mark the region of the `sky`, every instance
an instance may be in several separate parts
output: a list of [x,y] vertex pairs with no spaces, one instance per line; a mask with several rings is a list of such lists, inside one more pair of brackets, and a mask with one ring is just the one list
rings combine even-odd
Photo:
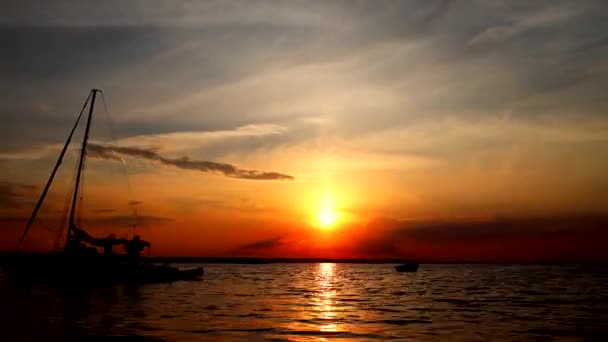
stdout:
[[[140,236],[152,242],[152,255],[398,258],[432,260],[607,261],[605,245],[608,232],[608,5],[604,0],[564,1],[449,0],[373,1],[38,1],[5,1],[0,19],[0,93],[0,249],[12,251],[91,87],[104,90],[96,103],[78,217],[80,226],[96,235]],[[72,145],[23,249],[50,250],[65,217],[84,126],[81,121]]]

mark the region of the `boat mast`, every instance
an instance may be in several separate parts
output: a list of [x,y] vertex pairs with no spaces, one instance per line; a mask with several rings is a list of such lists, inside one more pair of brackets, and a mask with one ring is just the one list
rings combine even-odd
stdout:
[[17,252],[21,247],[28,232],[35,219],[40,208],[47,194],[51,184],[55,176],[58,169],[62,162],[73,135],[75,131],[87,105],[90,98],[91,98],[91,94],[89,94],[68,137],[64,146],[53,169],[49,178],[41,194],[27,223],[23,233],[18,243]]
[[78,168],[73,198],[71,208],[68,227],[67,234],[67,239],[69,239],[73,225],[74,225],[75,212],[77,204],[79,187],[81,178],[82,171],[84,164],[89,133],[92,116],[94,109],[95,102],[97,93],[102,91],[98,89],[92,89],[91,92],[92,95],[91,104],[89,108],[89,113],[86,126]]

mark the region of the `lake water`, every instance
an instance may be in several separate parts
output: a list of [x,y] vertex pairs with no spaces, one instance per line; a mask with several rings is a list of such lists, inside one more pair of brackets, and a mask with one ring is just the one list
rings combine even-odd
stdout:
[[425,265],[415,274],[396,273],[391,265],[312,264],[222,265],[205,265],[204,280],[135,286],[117,285],[109,287],[78,289],[55,288],[39,285],[16,285],[4,275],[0,275],[0,340],[76,340],[89,336],[128,335],[152,341],[369,341],[387,339],[422,341],[448,340],[452,341],[501,340],[520,341],[557,340],[561,341],[608,340],[608,272],[601,267],[547,266]]

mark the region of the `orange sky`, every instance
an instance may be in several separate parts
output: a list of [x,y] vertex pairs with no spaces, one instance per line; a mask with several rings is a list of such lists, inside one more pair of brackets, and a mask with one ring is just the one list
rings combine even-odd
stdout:
[[[0,103],[3,122],[0,133],[0,250],[12,250],[90,88],[103,88],[108,111],[99,97],[93,121],[80,212],[82,227],[97,235],[132,236],[135,221],[138,233],[153,243],[153,255],[316,257],[395,257],[437,260],[608,260],[603,245],[608,229],[608,127],[607,78],[605,20],[597,15],[607,8],[604,1],[571,2],[559,1],[521,6],[507,2],[362,2],[355,4],[322,1],[292,2],[279,6],[271,2],[189,3],[173,7],[125,4],[113,17],[104,16],[104,3],[83,22],[79,4],[10,9],[18,12],[0,19],[0,33],[19,43],[0,58],[5,74],[0,83],[7,100]],[[81,123],[70,150],[27,241],[25,249],[48,249],[52,245],[72,182],[83,128]]]

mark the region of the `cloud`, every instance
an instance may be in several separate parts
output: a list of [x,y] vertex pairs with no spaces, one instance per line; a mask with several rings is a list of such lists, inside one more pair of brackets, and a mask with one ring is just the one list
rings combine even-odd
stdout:
[[[0,18],[0,24],[9,25],[79,27],[119,26],[134,25],[184,27],[208,27],[228,25],[244,25],[278,23],[297,25],[310,25],[319,23],[318,11],[335,9],[338,7],[324,2],[314,2],[294,3],[289,6],[272,6],[275,2],[263,0],[227,3],[220,1],[201,2],[177,1],[173,4],[160,0],[133,1],[127,4],[118,0],[109,0],[102,3],[90,0],[85,0],[77,2],[58,0],[49,5],[42,5],[34,0],[10,1],[5,10],[8,14]],[[90,12],[90,18],[81,18],[83,12]]]
[[0,207],[8,208],[13,209],[17,209],[31,204],[31,198],[34,193],[37,189],[37,187],[32,185],[22,184],[9,182],[3,181],[5,182],[0,182]]
[[[175,220],[170,217],[146,215],[122,215],[108,215],[83,217],[81,222],[84,229],[93,228],[106,228],[129,227],[136,225],[140,228],[145,227],[173,222]],[[49,216],[45,217],[37,217],[34,225],[40,222],[44,222],[43,228],[52,231],[56,231],[61,224],[65,223],[62,217],[56,216]],[[0,215],[0,223],[5,224],[11,223],[17,226],[23,226],[29,218],[25,216],[4,216]],[[109,213],[114,210],[107,210],[105,211],[94,211],[98,213]]]
[[168,217],[139,215],[138,216],[126,215],[107,215],[109,216],[92,217],[83,219],[83,228],[94,227],[104,228],[102,227],[113,228],[137,225],[137,227],[146,227],[152,225],[156,225],[168,223],[173,221],[173,219]]
[[275,124],[249,124],[230,129],[206,131],[183,131],[167,133],[139,135],[120,140],[120,145],[134,145],[155,146],[162,145],[164,150],[181,150],[193,146],[202,146],[208,144],[215,143],[227,140],[232,140],[256,138],[277,135],[283,135],[287,131],[286,127]]
[[[366,233],[353,245],[354,253],[370,256],[391,257],[422,257],[430,259],[443,259],[462,260],[473,255],[472,259],[481,260],[526,260],[533,254],[535,258],[558,257],[574,260],[589,258],[590,254],[576,255],[585,246],[596,245],[599,237],[608,238],[608,215],[571,215],[560,217],[498,218],[493,219],[416,221],[381,219],[370,222],[366,228]],[[591,248],[596,253],[603,253],[596,248]],[[527,250],[522,246],[526,246],[536,250]]]
[[22,203],[20,202],[20,198],[14,191],[10,185],[6,184],[0,183],[0,205],[4,207],[12,208],[16,208],[21,207]]
[[282,237],[275,237],[275,238],[264,240],[257,241],[252,243],[246,244],[239,247],[240,250],[254,250],[267,249],[271,249],[287,244],[283,239]]
[[242,169],[230,164],[201,160],[192,160],[187,157],[177,158],[167,158],[163,157],[154,150],[136,147],[130,147],[112,146],[96,144],[89,144],[87,148],[88,155],[93,158],[113,160],[121,160],[121,156],[128,156],[158,162],[164,165],[168,165],[189,170],[195,170],[203,172],[213,172],[222,174],[227,177],[234,178],[256,180],[294,180],[293,176],[275,172],[268,172]]
[[437,20],[447,13],[451,4],[455,1],[453,0],[440,0],[436,7],[432,9],[429,13],[422,18],[421,23],[422,26],[430,25],[432,22]]
[[93,210],[94,213],[103,214],[112,213],[117,211],[116,209],[108,208],[99,208],[101,209],[97,209]]
[[[0,58],[0,72],[5,71],[7,97],[15,100],[0,104],[2,116],[8,115],[10,121],[0,126],[0,135],[7,137],[2,147],[61,141],[72,118],[62,113],[71,113],[78,89],[73,85],[86,83],[85,75],[103,86],[120,117],[120,145],[131,146],[149,145],[123,140],[130,137],[150,137],[188,142],[191,138],[213,140],[212,135],[233,134],[226,128],[261,124],[280,117],[317,115],[324,118],[338,116],[332,135],[343,136],[347,131],[360,136],[379,128],[401,126],[410,112],[429,119],[446,108],[457,115],[477,109],[484,115],[509,112],[519,96],[532,96],[555,83],[567,88],[567,94],[549,98],[534,111],[552,113],[548,107],[562,101],[574,103],[581,112],[596,111],[604,103],[601,84],[576,92],[581,86],[568,81],[603,57],[600,49],[585,52],[585,56],[573,55],[568,50],[557,55],[544,47],[556,38],[577,45],[604,40],[601,10],[583,12],[577,7],[602,6],[603,1],[535,3],[526,5],[499,1],[438,1],[377,2],[364,1],[355,3],[315,1],[277,5],[270,1],[199,4],[179,0],[172,6],[148,2],[123,6],[117,15],[101,15],[113,10],[111,4],[93,2],[65,5],[58,1],[41,4],[35,1],[15,1],[0,20],[0,36],[12,44]],[[466,49],[467,42],[502,41],[508,37],[518,37],[516,49],[508,50],[508,46],[494,46],[502,53],[484,54],[485,49]],[[402,103],[390,103],[393,83],[411,85],[395,92]],[[263,81],[229,92],[225,90],[248,79]],[[96,8],[86,21],[78,15],[80,6]],[[324,132],[320,130],[305,134],[300,140],[313,140]],[[360,58],[361,63],[341,63],[354,57]],[[193,132],[206,130],[219,132],[208,135]],[[248,149],[249,140],[236,148]],[[429,23],[434,24],[432,29],[419,29]],[[267,78],[274,72],[286,76]],[[46,104],[31,109],[31,103]],[[240,47],[238,55],[233,52],[235,45]],[[220,159],[212,153],[207,158]]]
[[253,255],[260,256],[265,255],[270,256],[274,255],[274,256],[282,254],[281,249],[286,248],[290,250],[297,249],[293,243],[297,244],[297,241],[292,239],[287,239],[282,236],[278,236],[273,238],[255,241],[250,243],[243,244],[232,250],[227,254],[234,255]]
[[117,160],[122,160],[119,155],[124,155],[146,159],[153,160],[159,160],[162,158],[155,150],[136,147],[105,146],[103,145],[92,143],[87,144],[87,154],[89,157],[102,159]]
[[497,26],[495,27],[491,27],[486,29],[477,35],[472,38],[469,43],[472,46],[474,46],[482,44],[486,44],[492,42],[497,42],[502,41],[512,36],[521,30],[515,27],[511,26]]
[[[434,199],[462,204],[474,202],[467,210],[484,212],[481,202],[514,204],[523,212],[529,203],[554,210],[553,200],[581,207],[606,202],[598,193],[605,189],[606,151],[606,48],[605,0],[533,2],[511,1],[316,1],[275,3],[271,1],[200,2],[130,2],[114,15],[106,15],[116,8],[106,1],[12,1],[0,19],[0,41],[7,41],[6,53],[0,54],[0,85],[7,100],[0,103],[2,143],[0,147],[1,172],[34,178],[43,167],[42,155],[30,147],[50,145],[61,147],[90,83],[105,90],[115,116],[117,142],[88,153],[111,161],[131,157],[153,163],[235,177],[256,179],[290,177],[282,174],[240,170],[234,165],[168,157],[186,155],[195,158],[193,150],[204,151],[206,160],[238,161],[244,165],[287,165],[301,178],[322,173],[335,178],[335,184],[377,191],[379,195],[361,199],[372,205],[391,200],[392,210],[399,210],[410,195],[420,201],[420,211],[436,208],[444,213],[453,210]],[[400,247],[380,238],[368,242],[368,251],[396,251]],[[102,140],[103,114],[96,111],[92,138]],[[314,117],[322,124],[300,125],[294,123]],[[86,17],[81,16],[82,8],[96,6]],[[426,170],[412,170],[411,165],[424,165]],[[281,211],[285,203],[272,203]],[[520,189],[526,195],[511,196]]]
[[482,242],[492,240],[519,239],[537,237],[555,237],[559,235],[574,235],[585,233],[601,231],[608,228],[608,216],[568,216],[562,217],[509,218],[501,218],[488,220],[470,221],[442,221],[422,223],[410,222],[401,222],[401,228],[396,234],[421,241],[450,242],[456,243],[467,242]]
[[0,152],[0,160],[19,160],[38,159],[46,155],[50,152],[56,152],[57,148],[56,144],[51,144],[40,147],[41,146],[36,146],[23,149],[13,149],[5,151]]
[[575,7],[566,8],[544,8],[535,12],[527,14],[515,20],[510,25],[493,26],[488,28],[476,35],[469,41],[469,45],[473,46],[482,44],[493,43],[498,43],[529,30],[538,28],[547,27],[560,24],[562,22],[572,18],[580,13],[583,9]]

